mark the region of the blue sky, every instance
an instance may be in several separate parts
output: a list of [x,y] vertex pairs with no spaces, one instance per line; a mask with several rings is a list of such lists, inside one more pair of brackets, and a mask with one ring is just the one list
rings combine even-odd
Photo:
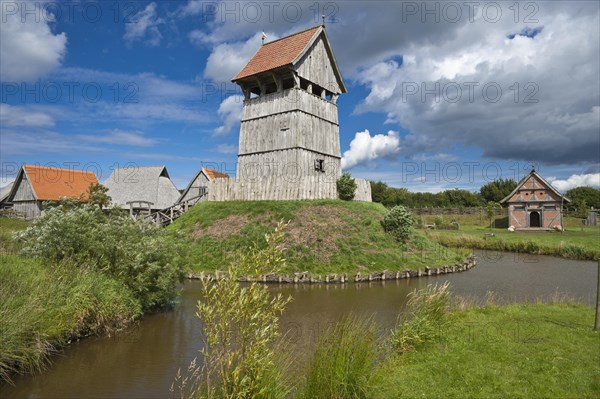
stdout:
[[321,13],[326,15],[326,28],[349,92],[338,100],[341,144],[345,167],[356,176],[385,182],[414,191],[436,191],[457,187],[472,190],[497,177],[520,179],[534,161],[538,170],[562,191],[578,185],[600,186],[600,42],[599,2],[538,2],[482,3],[472,9],[461,3],[426,2],[264,2],[144,1],[134,2],[92,1],[62,2],[1,0],[0,154],[3,186],[16,174],[16,164],[29,163],[95,170],[103,182],[114,167],[129,165],[166,165],[176,185],[182,189],[202,164],[231,173],[235,171],[241,104],[236,86],[228,82],[260,46],[261,31],[267,32],[268,41],[321,23]]

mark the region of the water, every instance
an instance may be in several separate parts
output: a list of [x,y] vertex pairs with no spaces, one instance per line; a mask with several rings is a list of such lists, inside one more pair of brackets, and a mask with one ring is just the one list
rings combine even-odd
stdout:
[[[329,324],[350,313],[373,317],[383,331],[388,331],[405,305],[408,292],[431,283],[449,281],[455,294],[481,299],[491,290],[501,302],[529,301],[550,296],[559,291],[589,305],[594,304],[597,267],[595,262],[573,261],[550,257],[491,252],[478,252],[478,266],[468,272],[395,281],[338,285],[293,285],[271,286],[272,290],[291,295],[293,299],[281,319],[283,330],[287,331],[286,342],[300,351],[316,339]],[[186,282],[180,303],[174,310],[145,317],[139,325],[113,337],[92,338],[73,344],[59,355],[54,357],[52,366],[40,375],[15,378],[15,387],[5,385],[0,388],[0,398],[163,398],[169,396],[169,389],[178,369],[185,369],[202,346],[201,323],[195,316],[195,307],[200,295],[199,282]]]

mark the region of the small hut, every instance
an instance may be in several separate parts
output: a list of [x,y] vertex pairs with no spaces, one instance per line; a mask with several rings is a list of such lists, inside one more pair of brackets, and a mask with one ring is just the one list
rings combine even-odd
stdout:
[[549,183],[539,175],[534,169],[520,181],[515,189],[506,197],[499,202],[506,203],[508,207],[509,226],[513,226],[517,230],[547,230],[555,228],[562,229],[563,227],[562,212],[564,203],[571,201],[561,194]]
[[136,215],[140,213],[149,213],[167,208],[175,204],[180,196],[180,193],[172,181],[165,166],[154,166],[144,167],[134,166],[136,167],[119,168],[115,169],[109,178],[105,181],[104,185],[108,188],[107,194],[111,197],[113,204],[125,209],[129,209],[132,214]]
[[221,178],[229,178],[228,174],[211,169],[202,167],[195,175],[181,195],[177,203],[181,203],[197,199],[197,202],[201,202],[207,200],[207,191],[208,183]]
[[12,204],[7,201],[10,193],[14,184],[14,181],[1,188],[0,189],[0,209],[12,208]]
[[78,170],[45,167],[33,165],[23,165],[19,171],[9,194],[4,202],[12,204],[14,211],[29,219],[38,217],[42,214],[44,201],[55,201],[66,198],[86,200],[88,196],[88,189],[91,184],[98,184],[98,180],[93,172],[82,171]]

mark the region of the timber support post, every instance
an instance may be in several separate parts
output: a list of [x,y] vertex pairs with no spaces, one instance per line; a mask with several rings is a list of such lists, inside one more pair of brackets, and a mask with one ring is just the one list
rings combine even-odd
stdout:
[[600,260],[598,260],[597,289],[596,311],[594,329],[596,331],[600,330]]

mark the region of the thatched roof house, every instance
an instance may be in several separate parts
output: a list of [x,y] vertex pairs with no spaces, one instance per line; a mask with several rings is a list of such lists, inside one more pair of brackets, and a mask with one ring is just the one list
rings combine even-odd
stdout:
[[86,200],[88,195],[88,189],[91,184],[98,184],[98,180],[93,172],[82,171],[78,170],[54,168],[31,165],[23,165],[19,171],[8,196],[5,201],[13,204],[13,209],[22,214],[27,218],[34,218],[40,216],[43,209],[43,201],[56,201],[65,198],[73,198]]
[[[202,167],[195,175],[181,195],[181,196],[177,202],[181,203],[199,196],[206,194],[208,183],[220,178],[229,178],[228,174],[211,169]],[[206,196],[199,199],[198,202],[206,200]]]
[[122,168],[115,169],[109,178],[105,181],[104,185],[108,188],[107,194],[111,197],[113,204],[123,208],[130,209],[130,205],[132,209],[160,210],[172,206],[180,196],[179,192],[171,179],[165,166],[152,166],[144,167],[134,166],[136,167]]

